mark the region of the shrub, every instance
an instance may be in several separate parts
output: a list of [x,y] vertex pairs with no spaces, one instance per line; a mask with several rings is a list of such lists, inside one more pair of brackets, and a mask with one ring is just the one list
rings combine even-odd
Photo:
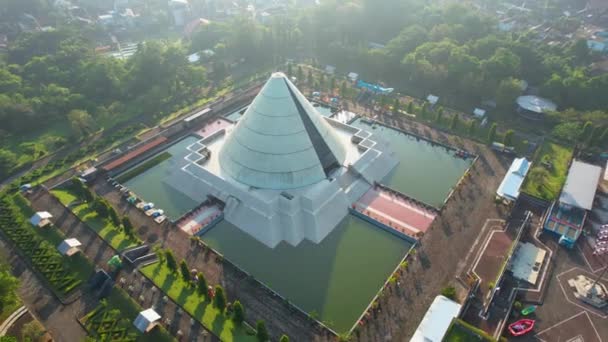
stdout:
[[127,216],[125,216],[122,218],[122,222],[123,228],[125,232],[128,236],[132,236],[133,234],[133,226],[130,220]]
[[177,263],[175,258],[171,250],[166,250],[165,253],[165,257],[168,269],[169,268],[174,274],[177,270]]
[[197,290],[199,294],[199,295],[203,295],[207,292],[208,284],[204,275],[201,271],[197,275],[198,280],[197,281]]
[[223,312],[226,306],[227,300],[225,295],[224,290],[220,285],[216,285],[215,289],[214,306]]
[[522,303],[519,301],[515,301],[513,305],[514,309],[518,310],[518,311],[522,309]]
[[507,130],[504,136],[503,144],[506,146],[513,146],[513,140],[514,132],[512,129],[508,129],[510,130]]
[[491,290],[495,288],[495,283],[493,282],[489,282],[488,285],[489,290]]
[[448,287],[443,288],[441,292],[442,295],[450,299],[454,300],[456,297],[456,291],[455,287],[451,286],[446,286]]
[[259,342],[264,342],[269,340],[269,335],[266,327],[264,321],[259,320],[256,325],[256,329],[257,331],[256,336]]
[[182,277],[184,281],[189,282],[191,278],[190,279],[190,274],[186,261],[182,259],[182,260],[180,263],[180,269]]
[[488,133],[488,137],[487,139],[489,144],[493,143],[496,137],[497,124],[495,123],[493,123],[490,128]]
[[279,342],[289,342],[290,340],[288,336],[284,334],[280,337]]
[[115,227],[116,227],[120,226],[121,222],[121,221],[118,216],[118,215],[115,210],[111,207],[108,210],[108,212],[110,220]]
[[244,309],[240,301],[236,300],[233,305],[233,309],[234,313],[232,319],[235,323],[239,325],[243,323],[244,319]]

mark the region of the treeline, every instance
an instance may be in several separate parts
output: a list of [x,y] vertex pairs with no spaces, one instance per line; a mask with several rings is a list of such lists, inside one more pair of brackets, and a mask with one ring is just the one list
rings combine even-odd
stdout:
[[[213,23],[200,31],[192,38],[192,50],[197,51],[208,48],[215,49],[217,61],[245,59],[257,61],[274,61],[288,58],[303,59],[316,59],[320,65],[329,64],[336,66],[342,74],[353,70],[371,82],[380,81],[414,95],[422,96],[431,93],[438,95],[448,102],[462,108],[470,108],[491,99],[504,111],[514,109],[514,100],[522,91],[526,83],[535,88],[543,95],[557,102],[560,108],[574,108],[579,111],[604,110],[608,107],[608,97],[601,95],[608,92],[608,74],[594,76],[589,66],[596,57],[590,53],[583,39],[552,46],[540,41],[538,33],[503,33],[498,30],[496,19],[466,5],[435,6],[419,0],[362,0],[347,2],[331,0],[309,9],[274,17],[268,26],[257,25],[248,19],[222,24]],[[562,20],[555,20],[556,29],[563,33],[576,28],[579,23],[571,18],[561,25]],[[552,13],[560,9],[553,2],[549,9]],[[538,18],[526,18],[531,24]]]
[[[137,51],[131,58],[124,60],[102,56],[95,54],[93,44],[75,29],[63,28],[51,31],[21,34],[11,45],[6,57],[0,63],[0,141],[9,145],[12,137],[26,134],[33,136],[48,131],[50,127],[69,127],[67,137],[76,140],[102,128],[110,127],[117,121],[139,114],[159,115],[176,109],[196,99],[199,94],[195,90],[205,84],[205,68],[187,63],[187,50],[178,44],[151,42],[142,43]],[[0,148],[0,176],[17,161],[14,151]],[[58,137],[49,144],[65,144],[65,139]]]

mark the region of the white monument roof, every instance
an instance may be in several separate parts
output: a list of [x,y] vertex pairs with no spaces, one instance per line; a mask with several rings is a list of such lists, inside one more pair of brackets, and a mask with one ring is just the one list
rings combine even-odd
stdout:
[[317,183],[327,178],[331,169],[342,164],[346,156],[346,150],[333,128],[324,119],[283,73],[274,73],[246,111],[233,130],[227,137],[219,157],[222,169],[238,182],[257,188],[279,190],[299,188]]
[[72,249],[80,247],[82,245],[79,240],[78,240],[74,238],[70,238],[62,241],[60,245],[58,247],[58,251],[63,255],[67,255],[72,253],[69,253]]

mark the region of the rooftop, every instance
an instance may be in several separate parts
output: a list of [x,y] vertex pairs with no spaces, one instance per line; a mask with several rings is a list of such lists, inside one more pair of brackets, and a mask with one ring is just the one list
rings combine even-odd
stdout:
[[602,171],[600,167],[575,160],[574,159],[569,171],[567,179],[559,199],[561,203],[573,206],[582,209],[591,210]]
[[441,295],[437,296],[427,311],[424,317],[419,325],[410,342],[441,342],[449,327],[452,321],[458,314],[462,305],[455,302]]
[[531,163],[527,159],[523,158],[518,158],[514,160],[499,187],[497,193],[499,196],[513,200],[517,199],[519,196],[521,186],[530,167]]

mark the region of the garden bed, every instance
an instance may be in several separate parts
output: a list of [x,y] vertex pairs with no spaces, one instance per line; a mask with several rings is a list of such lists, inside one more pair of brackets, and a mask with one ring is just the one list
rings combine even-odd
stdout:
[[443,339],[444,342],[466,342],[470,341],[491,342],[495,342],[496,340],[485,332],[479,329],[474,327],[459,319],[454,319],[445,335]]
[[187,312],[198,321],[206,328],[212,332],[223,341],[255,341],[255,332],[244,323],[243,326],[236,325],[229,317],[213,306],[211,300],[204,295],[201,295],[197,292],[195,287],[188,284],[183,279],[178,273],[173,273],[167,266],[165,262],[159,262],[154,264],[141,268],[141,272],[147,277]]
[[549,141],[546,141],[537,152],[532,163],[532,167],[529,172],[522,186],[522,192],[536,198],[551,202],[557,198],[567,177],[568,169],[574,151],[570,148],[559,145]]
[[82,325],[87,331],[88,335],[98,341],[117,341],[132,342],[139,341],[162,342],[174,341],[174,339],[162,326],[157,326],[148,333],[143,334],[134,327],[133,323],[142,308],[120,289],[114,288],[107,299],[102,300],[98,306],[79,320]]
[[62,187],[50,191],[61,203],[72,211],[80,220],[97,233],[100,237],[111,245],[115,249],[119,251],[131,247],[135,246],[140,244],[140,240],[135,237],[128,236],[124,230],[119,227],[114,226],[107,218],[103,218],[92,208],[90,204],[83,201],[76,194],[73,188],[69,184]]
[[58,252],[56,247],[65,238],[53,227],[39,228],[30,226],[29,218],[33,213],[27,202],[20,194],[11,196],[5,195],[0,201],[0,228],[4,233],[27,259],[38,274],[47,280],[52,290],[60,297],[66,296],[86,280],[93,270],[92,264],[80,253],[67,258]]

